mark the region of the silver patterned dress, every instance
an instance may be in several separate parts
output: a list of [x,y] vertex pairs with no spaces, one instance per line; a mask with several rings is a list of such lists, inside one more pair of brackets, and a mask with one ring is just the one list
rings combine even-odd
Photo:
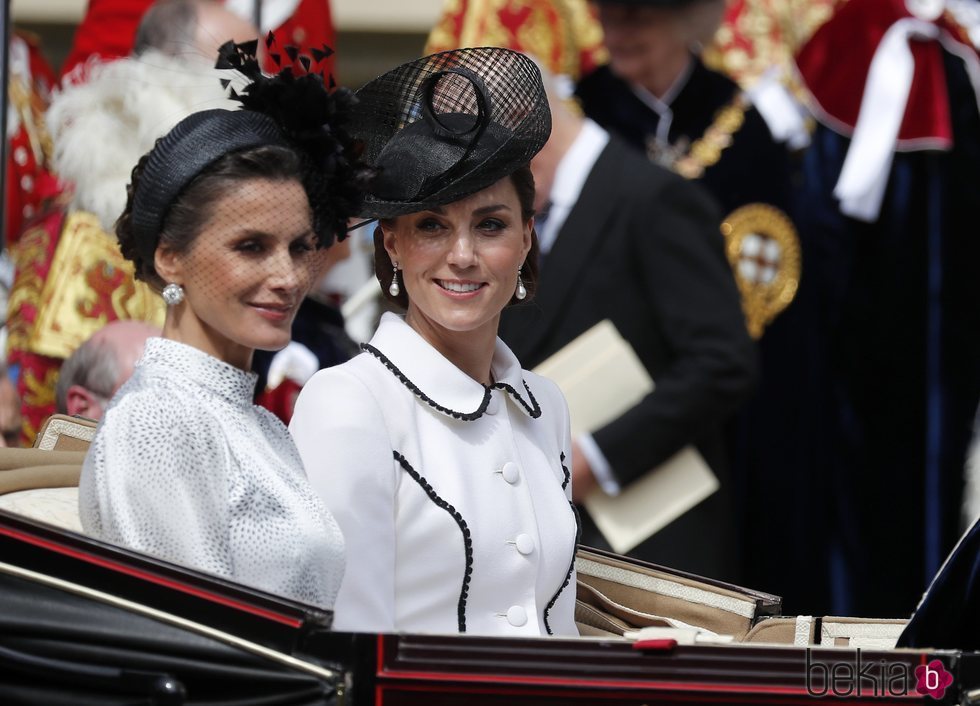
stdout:
[[257,377],[225,363],[193,347],[167,339],[150,338],[133,376],[113,398],[101,422],[83,466],[79,492],[80,514],[84,531],[98,538],[310,604],[332,609],[344,570],[344,541],[339,527],[307,481],[302,462],[285,426],[271,413],[251,403]]

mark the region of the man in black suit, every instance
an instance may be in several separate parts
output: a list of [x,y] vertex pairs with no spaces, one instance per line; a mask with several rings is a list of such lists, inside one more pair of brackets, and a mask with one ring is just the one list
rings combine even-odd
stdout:
[[[581,500],[598,482],[606,492],[617,492],[689,444],[695,444],[722,483],[722,489],[673,522],[630,553],[639,558],[717,578],[736,580],[738,547],[723,449],[721,424],[751,390],[755,373],[754,349],[745,327],[733,276],[724,254],[717,207],[703,189],[656,165],[553,99],[553,131],[549,143],[532,163],[541,202],[551,200],[548,216],[537,230],[544,254],[538,295],[530,305],[505,309],[499,334],[528,368],[536,365],[600,321],[609,319],[634,349],[656,384],[656,390],[619,418],[594,433],[574,439],[572,467],[576,500]],[[590,519],[583,514],[583,544],[608,547]]]

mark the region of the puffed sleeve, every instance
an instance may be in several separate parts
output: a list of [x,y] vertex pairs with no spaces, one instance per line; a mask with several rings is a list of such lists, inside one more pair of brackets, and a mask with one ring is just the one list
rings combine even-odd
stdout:
[[228,534],[229,459],[224,437],[206,415],[199,415],[175,396],[157,395],[150,392],[134,392],[124,396],[106,412],[87,455],[80,480],[79,508],[84,531],[101,539],[187,566],[228,577],[235,573]]
[[344,366],[320,370],[306,385],[297,399],[290,427],[312,485],[330,510],[345,537],[347,566],[334,609],[334,629],[363,632],[389,632],[395,630],[395,469],[392,449],[379,403],[369,388]]

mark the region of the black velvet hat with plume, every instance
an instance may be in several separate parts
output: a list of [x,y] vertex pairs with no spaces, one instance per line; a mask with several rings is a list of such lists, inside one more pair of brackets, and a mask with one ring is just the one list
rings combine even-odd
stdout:
[[378,174],[364,203],[363,216],[385,218],[425,210],[452,202],[482,190],[526,164],[545,145],[551,130],[550,110],[538,67],[521,53],[498,47],[457,49],[428,56],[395,68],[359,89],[352,119],[352,133],[364,143],[364,159],[378,169]]
[[[158,141],[146,159],[136,192],[132,196],[132,225],[139,257],[151,263],[170,207],[196,176],[225,154],[263,145],[277,145],[293,148],[304,160],[304,184],[313,213],[313,226],[319,246],[327,246],[346,235],[348,217],[359,214],[366,184],[374,173],[359,160],[360,146],[346,130],[355,98],[347,88],[328,89],[322,76],[312,71],[313,65],[332,53],[327,47],[313,52],[316,61],[287,47],[290,58],[304,70],[299,72],[288,66],[270,77],[262,74],[256,55],[257,40],[240,44],[229,42],[220,48],[216,68],[237,70],[251,82],[239,91],[229,88],[231,97],[242,104],[242,111],[210,110],[190,115]],[[275,39],[270,35],[266,43],[271,47]],[[281,57],[273,53],[272,58],[279,64]],[[332,77],[328,78],[330,88],[335,87]],[[227,89],[232,81],[222,80]]]

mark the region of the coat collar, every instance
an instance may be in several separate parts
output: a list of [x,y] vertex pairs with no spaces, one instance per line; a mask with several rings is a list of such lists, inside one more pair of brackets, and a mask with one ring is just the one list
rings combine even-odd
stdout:
[[391,313],[385,313],[375,334],[369,343],[361,345],[364,351],[373,356],[419,399],[441,413],[463,421],[473,421],[483,416],[490,404],[493,389],[501,390],[526,414],[532,418],[540,417],[541,409],[523,378],[523,371],[517,358],[498,337],[496,341],[491,367],[495,383],[488,387],[472,379],[442,355],[426,341],[399,316]]

